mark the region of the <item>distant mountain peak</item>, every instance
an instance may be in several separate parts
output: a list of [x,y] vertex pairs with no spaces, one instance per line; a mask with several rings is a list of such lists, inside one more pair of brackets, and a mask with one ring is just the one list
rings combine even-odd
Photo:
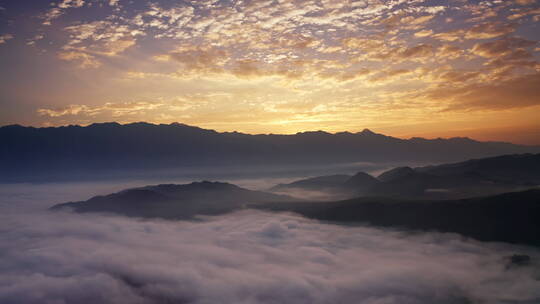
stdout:
[[393,137],[378,133],[375,132],[370,129],[366,128],[361,131],[362,132],[357,132],[356,134],[364,137],[371,138],[389,138],[398,139]]
[[185,124],[183,124],[185,123],[174,122],[169,124],[172,126],[189,126]]
[[103,127],[116,127],[123,126],[122,124],[115,122],[104,122],[102,123],[93,123],[87,126],[88,128]]
[[403,166],[405,167],[397,167],[384,172],[378,176],[379,181],[387,182],[406,177],[411,175],[415,173],[414,169],[411,168],[407,166]]
[[376,133],[367,128],[363,129],[360,133],[362,134],[371,135],[375,135]]
[[26,127],[22,125],[18,124],[11,124],[9,125],[1,126],[1,128],[10,129],[18,129],[31,128],[33,127]]
[[184,189],[182,190],[190,189],[213,190],[223,190],[240,189],[239,187],[233,184],[228,183],[224,182],[216,182],[204,180],[202,181],[192,182],[188,184],[165,184],[151,185],[143,187],[128,189],[129,190],[145,189],[158,190],[175,190]]
[[322,130],[317,130],[319,131],[311,131],[297,132],[296,135],[330,135],[332,134]]
[[379,182],[377,179],[370,175],[364,172],[360,171],[361,172],[358,172],[344,183],[344,186],[348,187],[352,187],[360,189],[365,189],[370,187],[378,183]]

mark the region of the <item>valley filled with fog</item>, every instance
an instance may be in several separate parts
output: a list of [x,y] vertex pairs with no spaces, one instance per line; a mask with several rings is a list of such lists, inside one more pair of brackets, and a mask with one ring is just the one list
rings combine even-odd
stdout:
[[[540,298],[540,266],[538,262],[540,251],[535,247],[476,241],[453,233],[410,232],[359,225],[340,225],[308,219],[294,214],[243,210],[216,216],[201,216],[188,221],[132,218],[107,214],[78,214],[67,212],[52,212],[47,209],[56,203],[86,199],[95,195],[148,184],[148,180],[112,183],[5,184],[0,186],[0,303],[354,303],[537,303]],[[234,181],[246,187],[265,187],[275,180],[261,180],[255,181]],[[531,258],[522,263],[511,258],[525,255]]]

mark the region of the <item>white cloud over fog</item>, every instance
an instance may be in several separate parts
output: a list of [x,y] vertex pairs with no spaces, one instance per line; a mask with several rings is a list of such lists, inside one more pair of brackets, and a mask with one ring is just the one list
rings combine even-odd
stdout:
[[[446,303],[538,303],[540,296],[539,268],[535,261],[540,255],[537,249],[490,244],[460,239],[457,235],[429,233],[413,235],[373,228],[330,225],[290,215],[247,211],[207,219],[197,222],[138,220],[123,217],[30,211],[19,208],[10,211],[3,204],[0,220],[0,303],[295,303],[367,303],[371,304]],[[506,269],[505,257],[522,252],[533,257],[533,265]]]

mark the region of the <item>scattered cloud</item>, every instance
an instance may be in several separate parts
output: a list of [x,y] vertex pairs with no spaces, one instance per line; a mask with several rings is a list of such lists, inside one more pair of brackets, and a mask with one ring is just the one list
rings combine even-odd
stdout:
[[43,34],[38,34],[36,35],[27,41],[26,45],[31,45],[31,46],[35,45],[37,41],[41,40],[45,37],[44,36]]
[[537,0],[515,0],[515,2],[521,5],[528,5],[536,3]]
[[42,24],[49,26],[53,23],[51,22],[64,14],[66,9],[83,7],[85,4],[85,0],[62,0],[56,3],[52,3],[53,7],[49,9],[46,13],[41,16],[43,20]]
[[515,32],[516,25],[509,23],[488,22],[484,23],[475,25],[471,28],[465,33],[465,38],[470,39],[488,39],[497,37],[509,34]]
[[517,49],[521,49],[530,47],[535,46],[537,42],[521,38],[511,37],[500,39],[494,41],[476,44],[472,48],[472,53],[476,55],[489,58],[494,57],[499,57],[508,54]]
[[510,20],[518,20],[525,17],[530,16],[532,15],[534,21],[538,21],[540,19],[538,19],[540,15],[540,8],[528,7],[529,8],[525,8],[514,10],[512,14],[507,17]]
[[540,86],[537,85],[540,81],[540,74],[536,73],[513,78],[495,83],[474,83],[461,87],[447,86],[435,89],[429,93],[429,98],[440,100],[451,100],[446,111],[455,110],[492,110],[509,109],[523,107],[528,107],[540,105]]
[[400,76],[409,74],[413,72],[413,71],[406,69],[398,69],[396,70],[392,70],[379,73],[369,79],[369,81],[374,82],[380,82],[387,81]]
[[[146,3],[114,0],[60,0],[32,12],[47,26],[8,26],[11,35],[0,35],[0,45],[15,35],[32,48],[14,57],[40,53],[33,60],[41,61],[40,66],[54,66],[56,77],[40,76],[52,97],[34,98],[41,93],[36,91],[30,100],[40,100],[35,109],[43,109],[33,119],[54,124],[77,123],[81,117],[112,118],[113,110],[104,110],[91,117],[92,109],[102,107],[111,100],[150,101],[174,105],[178,96],[201,94],[226,93],[228,98],[220,96],[187,111],[173,113],[166,105],[147,111],[144,116],[137,111],[132,118],[159,122],[180,117],[194,124],[211,123],[211,117],[234,129],[235,122],[244,126],[254,122],[278,125],[285,120],[303,130],[320,122],[344,124],[343,114],[361,124],[379,123],[382,111],[413,117],[421,113],[433,118],[441,108],[453,109],[452,103],[460,103],[450,97],[442,99],[415,99],[416,96],[429,96],[434,90],[461,89],[466,85],[476,86],[514,79],[538,72],[538,54],[534,27],[540,16],[536,1],[432,1],[326,0],[264,1],[154,1]],[[56,115],[69,108],[81,96],[90,104],[75,115]],[[291,108],[286,111],[279,107],[286,104],[320,105],[318,112]],[[31,94],[15,89],[17,85],[5,85],[12,96]],[[526,105],[509,99],[508,104]],[[81,89],[76,94],[65,87]],[[12,10],[8,8],[2,14],[8,16]],[[217,107],[222,115],[213,115]],[[42,61],[55,60],[53,65]],[[65,64],[75,68],[64,69]]]
[[110,57],[117,56],[136,44],[136,37],[144,34],[143,32],[130,28],[129,25],[121,24],[108,21],[96,21],[92,22],[65,27],[65,31],[70,32],[70,38],[59,53],[59,59],[78,62],[79,67],[86,68],[91,67],[95,68],[101,66],[100,56]]
[[419,31],[414,34],[417,37],[427,37],[432,35],[433,33],[433,31],[431,30],[424,30],[426,29]]
[[94,56],[86,53],[84,52],[70,51],[67,51],[63,52],[59,52],[58,54],[58,58],[62,60],[69,61],[73,61],[77,62],[79,67],[84,68],[96,68],[100,66],[101,66],[101,62]]
[[443,58],[453,59],[457,59],[462,57],[464,53],[464,52],[460,47],[452,45],[446,44],[441,46],[438,50],[437,55]]
[[95,116],[107,112],[113,117],[119,117],[127,115],[131,115],[155,109],[164,105],[157,102],[153,103],[147,102],[126,102],[124,103],[106,103],[100,106],[74,105],[69,105],[63,108],[51,109],[42,108],[37,110],[38,114],[51,117],[60,117],[70,115]]
[[15,37],[11,34],[3,34],[1,35],[0,36],[0,44],[4,44],[5,43],[9,40],[14,38]]
[[225,50],[209,46],[184,46],[168,54],[168,58],[182,64],[182,66],[179,72],[183,74],[193,72],[200,74],[221,72],[224,68],[223,67],[230,59],[230,54]]

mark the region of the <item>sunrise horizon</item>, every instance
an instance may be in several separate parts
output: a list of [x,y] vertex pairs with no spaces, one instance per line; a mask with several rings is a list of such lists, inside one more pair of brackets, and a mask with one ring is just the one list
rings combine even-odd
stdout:
[[78,123],[50,125],[32,125],[16,123],[12,123],[0,125],[0,127],[18,126],[36,128],[54,128],[74,126],[87,127],[96,124],[113,124],[126,125],[135,124],[166,125],[180,125],[214,131],[221,133],[239,133],[249,135],[293,135],[302,133],[317,132],[323,132],[331,134],[346,133],[360,133],[366,130],[382,135],[406,140],[414,138],[437,139],[465,138],[477,141],[486,142],[505,142],[519,145],[534,146],[540,146],[540,126],[536,126],[525,128],[508,128],[488,129],[488,134],[484,134],[486,130],[444,130],[440,132],[431,132],[419,131],[416,133],[405,133],[395,132],[393,128],[360,127],[355,129],[351,129],[345,130],[331,127],[323,129],[319,128],[295,130],[289,132],[255,131],[245,131],[241,129],[236,129],[213,127],[211,124],[207,126],[181,122],[181,121],[162,122],[140,121],[98,121],[86,123]]
[[506,141],[525,144],[540,144],[540,64],[540,48],[537,41],[539,8],[535,0],[495,1],[313,1],[190,1],[178,2],[166,0],[149,3],[142,2],[65,0],[51,3],[0,2],[0,61],[3,71],[0,81],[1,99],[0,125],[19,124],[37,126],[81,124],[103,121],[169,123],[175,120],[221,131],[239,131],[249,133],[294,133],[305,130],[324,129],[332,132],[361,130],[365,126],[396,136],[465,136],[485,140]]

